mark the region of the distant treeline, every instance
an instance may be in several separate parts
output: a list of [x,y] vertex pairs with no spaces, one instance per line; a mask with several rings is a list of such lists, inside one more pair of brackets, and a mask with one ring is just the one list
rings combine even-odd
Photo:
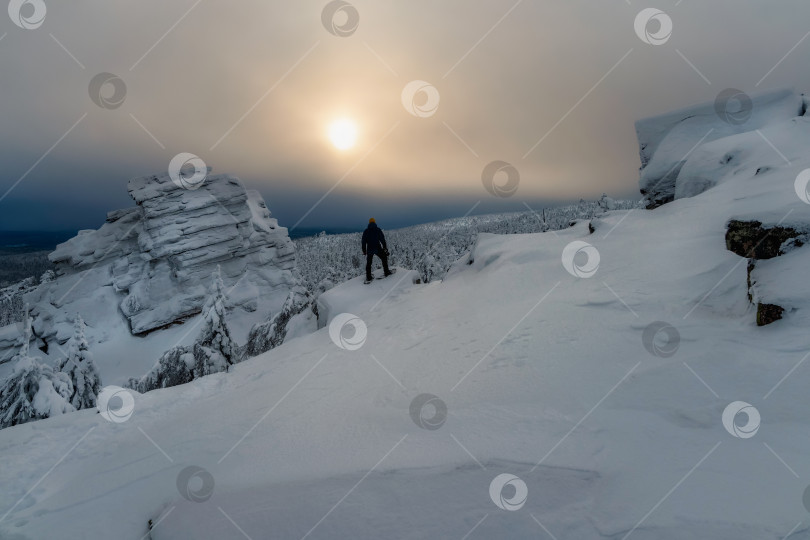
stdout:
[[39,283],[41,277],[49,271],[53,272],[56,268],[48,259],[48,254],[59,244],[74,236],[77,231],[0,231],[0,327],[22,320],[24,307],[22,296],[24,292]]
[[0,250],[0,289],[4,288],[17,283],[27,278],[33,278],[37,279],[48,270],[54,270],[55,266],[48,260],[48,255],[51,250],[43,251],[37,251],[26,253],[10,253]]
[[62,231],[4,231],[0,230],[0,255],[27,253],[38,251],[51,251],[59,244],[73,237],[78,233],[74,230]]

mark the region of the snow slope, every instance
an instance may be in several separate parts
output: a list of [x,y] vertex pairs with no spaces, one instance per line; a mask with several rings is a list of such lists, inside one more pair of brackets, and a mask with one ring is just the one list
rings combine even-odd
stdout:
[[[724,249],[726,225],[730,217],[810,223],[810,206],[797,197],[794,182],[803,162],[776,162],[766,176],[746,172],[731,176],[695,197],[678,199],[657,209],[612,212],[595,221],[592,235],[585,222],[564,231],[508,236],[481,234],[473,252],[457,262],[442,282],[414,285],[405,271],[367,287],[354,279],[324,294],[330,313],[342,309],[364,321],[345,337],[355,344],[359,327],[368,329],[361,348],[341,348],[331,339],[328,325],[223,372],[185,385],[134,396],[134,412],[128,420],[115,424],[88,410],[0,431],[0,538],[14,540],[52,538],[187,539],[367,538],[752,539],[810,538],[810,517],[802,496],[810,481],[810,366],[809,302],[805,247],[757,265],[764,293],[779,284],[780,273],[795,291],[776,291],[794,301],[781,321],[757,328],[748,298],[746,260]],[[598,251],[600,264],[591,278],[576,277],[563,266],[563,252],[574,241],[587,242]],[[489,488],[500,474],[514,474],[528,489],[525,505],[512,511]],[[738,438],[746,414],[724,426],[723,411],[739,400],[756,408],[762,419],[752,438]],[[676,329],[670,340],[649,340],[645,329],[660,320]],[[414,400],[425,393],[435,395],[426,407],[413,409]],[[520,481],[499,491],[508,504]],[[583,251],[572,260],[584,269]]]

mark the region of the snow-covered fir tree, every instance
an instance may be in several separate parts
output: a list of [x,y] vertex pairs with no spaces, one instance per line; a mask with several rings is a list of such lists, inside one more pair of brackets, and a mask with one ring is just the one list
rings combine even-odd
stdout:
[[417,265],[417,270],[420,274],[424,282],[427,283],[443,275],[446,270],[442,266],[432,254],[427,254]]
[[24,295],[34,289],[38,286],[36,279],[32,277],[28,277],[13,285],[0,289],[0,327],[14,323],[23,322],[26,313],[25,308]]
[[7,427],[70,412],[76,410],[69,401],[73,391],[72,382],[67,375],[39,362],[36,358],[30,356],[29,343],[32,337],[31,320],[27,313],[24,322],[22,340],[18,354],[13,358],[14,370],[11,376],[0,384],[0,428]]
[[85,334],[85,323],[78,313],[74,322],[74,333],[68,344],[68,355],[57,364],[57,369],[69,377],[74,388],[69,400],[72,406],[77,409],[95,408],[97,397],[101,389],[101,380],[93,360]]
[[42,274],[40,278],[40,284],[49,283],[55,281],[57,276],[54,270],[49,269]]
[[[289,320],[296,315],[302,313],[307,309],[315,309],[315,296],[311,295],[302,285],[294,288],[289,294],[281,310],[270,318],[267,322],[255,325],[250,331],[247,342],[242,351],[242,357],[247,358],[261,354],[282,344],[287,334]],[[322,282],[322,286],[328,291],[326,284]],[[332,282],[325,278],[324,282]]]
[[233,364],[237,357],[237,349],[226,324],[226,291],[221,275],[221,270],[219,266],[213,276],[208,299],[203,309],[204,317],[203,328],[195,344],[203,350],[205,357],[200,356],[195,352],[195,357],[199,364],[196,369],[203,375],[226,370],[228,365]]
[[140,379],[131,378],[126,386],[143,393],[155,389],[179,385],[210,374],[228,370],[229,366],[239,361],[239,352],[226,325],[226,292],[221,276],[221,271],[219,266],[213,275],[208,299],[203,309],[202,330],[192,346],[177,346],[164,353],[149,373]]
[[617,208],[617,202],[613,199],[607,196],[604,192],[603,194],[598,202],[599,206],[602,211],[608,211],[613,210]]

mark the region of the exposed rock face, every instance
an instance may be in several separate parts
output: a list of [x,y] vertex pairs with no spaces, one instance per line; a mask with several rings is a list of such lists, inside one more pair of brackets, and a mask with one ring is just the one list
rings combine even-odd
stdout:
[[257,191],[246,191],[239,179],[226,175],[209,175],[200,189],[190,190],[179,187],[166,174],[132,179],[127,189],[138,206],[110,212],[104,225],[99,230],[81,231],[78,236],[60,245],[49,257],[65,275],[106,266],[114,289],[122,294],[120,311],[128,321],[132,334],[142,334],[182,320],[200,312],[206,299],[207,285],[217,266],[221,266],[230,304],[254,311],[258,299],[271,303],[275,309],[280,308],[294,284],[295,251],[286,229],[277,225]]
[[782,315],[785,309],[777,305],[760,303],[757,306],[757,310],[756,321],[758,326],[764,326],[772,323],[782,318]]
[[748,258],[747,284],[749,301],[756,306],[756,322],[758,326],[764,326],[781,319],[783,314],[795,301],[796,291],[803,289],[796,281],[805,275],[808,259],[807,248],[794,252],[805,244],[807,226],[768,226],[757,220],[730,220],[727,227],[726,238],[727,249],[742,257]]
[[750,221],[730,220],[727,227],[726,238],[726,248],[740,256],[761,260],[773,258],[783,254],[781,249],[783,244],[789,240],[796,239],[792,244],[795,248],[803,245],[804,232],[791,227],[773,226],[765,226],[759,221],[754,220]]
[[[772,124],[786,121],[804,114],[803,97],[790,90],[778,90],[759,93],[750,97],[742,95],[737,99],[742,110],[737,114],[724,115],[720,109],[724,105],[733,110],[735,102],[721,103],[722,97],[718,95],[718,101],[684,109],[638,121],[636,127],[640,150],[641,169],[639,185],[641,193],[645,196],[648,208],[654,208],[676,199],[676,185],[685,181],[685,177],[691,176],[690,170],[706,170],[705,163],[698,167],[686,167],[689,161],[702,159],[701,148],[721,139],[729,138],[739,134],[750,133],[750,139],[757,143],[766,144],[755,131]],[[682,196],[691,196],[711,187],[713,179],[700,179],[700,185],[683,190]],[[710,152],[713,159],[718,153],[715,147]]]
[[783,245],[782,251],[779,256],[765,260],[752,260],[749,264],[749,299],[756,307],[756,323],[761,326],[773,323],[789,313],[796,317],[797,322],[808,319],[808,314],[796,313],[810,301],[810,292],[807,287],[807,270],[810,266],[810,248],[806,246],[800,248],[786,249],[793,244],[789,241]]

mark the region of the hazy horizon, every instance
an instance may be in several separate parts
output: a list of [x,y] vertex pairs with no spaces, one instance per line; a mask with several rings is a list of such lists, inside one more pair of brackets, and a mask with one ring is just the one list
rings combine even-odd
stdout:
[[[501,210],[479,210],[480,204],[472,213],[467,209],[456,214],[439,214],[442,208],[433,212],[429,209],[414,214],[409,210],[401,210],[397,213],[373,212],[367,215],[356,214],[356,219],[348,218],[351,224],[300,225],[292,230],[292,224],[279,219],[279,225],[290,229],[291,238],[313,235],[325,230],[328,234],[338,234],[360,232],[366,228],[369,217],[375,217],[375,221],[384,229],[398,229],[418,225],[465,217],[471,217],[510,213],[533,212],[539,213],[544,209],[574,205],[580,200],[569,201],[550,201],[546,203],[540,202],[534,205],[527,203],[519,208],[508,208],[506,204]],[[24,233],[55,235],[62,233],[68,233],[74,235],[81,229],[97,229],[105,222],[105,214],[98,216],[98,223],[89,227],[41,228],[37,229],[13,228],[0,228],[0,235],[7,234],[26,234]],[[401,215],[407,212],[413,214],[406,218]],[[635,200],[640,198],[622,199],[624,200]]]
[[[331,1],[252,1],[239,6],[193,1],[179,3],[150,0],[129,6],[85,2],[49,5],[40,26],[26,30],[6,16],[0,23],[0,53],[6,120],[0,130],[6,157],[0,183],[0,230],[61,230],[99,227],[108,211],[134,205],[125,188],[130,178],[164,172],[175,155],[185,152],[197,155],[217,173],[231,173],[262,193],[270,210],[283,226],[313,228],[361,227],[371,215],[390,228],[457,216],[553,206],[607,194],[615,198],[637,198],[639,161],[634,121],[700,102],[710,102],[727,87],[752,93],[777,87],[810,88],[810,75],[802,68],[807,49],[805,21],[810,5],[792,0],[778,10],[757,2],[723,0],[707,5],[667,1],[659,6],[673,22],[672,35],[657,46],[643,41],[634,29],[635,18],[649,3],[482,1],[473,6],[460,0],[382,4],[358,0],[326,17]],[[519,174],[519,185],[511,197],[496,197],[483,187],[482,170],[496,159],[511,164]],[[339,150],[330,140],[329,127],[338,119],[349,119],[357,132],[350,148]],[[408,107],[402,97],[413,81],[425,81],[436,95],[417,91]],[[29,2],[21,16],[36,17]]]

